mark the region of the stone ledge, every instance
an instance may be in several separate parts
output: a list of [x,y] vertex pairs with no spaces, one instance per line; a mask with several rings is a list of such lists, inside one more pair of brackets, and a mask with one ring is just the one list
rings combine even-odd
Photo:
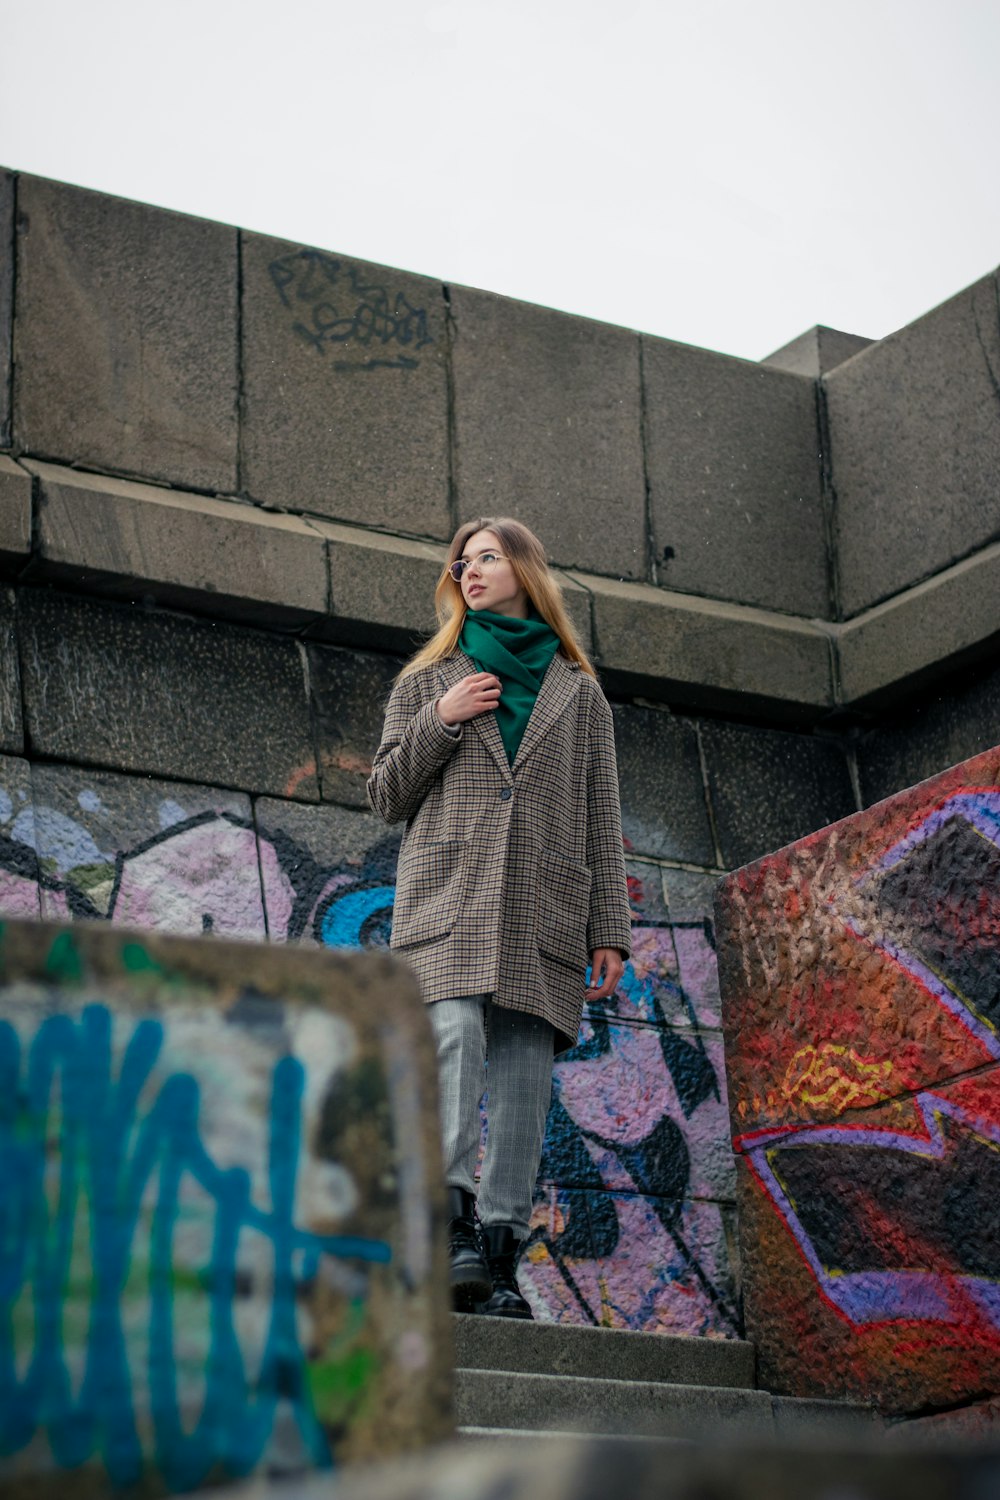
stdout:
[[38,478],[38,549],[25,578],[77,583],[104,595],[151,598],[157,602],[201,609],[272,626],[299,628],[327,611],[327,568],[323,542],[313,527],[298,517],[275,514],[242,504],[26,460],[23,466]]
[[957,666],[971,656],[986,653],[1000,634],[1000,541],[841,625],[831,627],[840,663],[840,693],[845,706],[863,706],[866,701],[911,689],[931,674],[940,675],[945,662]]
[[0,573],[7,575],[17,572],[27,561],[31,552],[32,482],[30,474],[8,457],[0,454]]
[[604,674],[627,688],[648,692],[651,683],[657,683],[657,696],[675,695],[698,706],[731,706],[737,699],[744,710],[758,704],[799,713],[832,709],[835,704],[829,628],[819,622],[643,585],[575,574],[592,594],[596,654]]
[[[352,646],[407,653],[433,625],[432,594],[447,550],[443,545],[310,517],[270,512],[249,504],[0,455],[0,573],[30,581],[68,584],[82,593],[152,602]],[[612,693],[650,697],[689,707],[795,722],[816,722],[833,713],[868,711],[875,703],[911,690],[928,677],[990,649],[1000,627],[995,601],[1000,595],[1000,541],[841,625],[574,571],[560,573],[571,617]]]

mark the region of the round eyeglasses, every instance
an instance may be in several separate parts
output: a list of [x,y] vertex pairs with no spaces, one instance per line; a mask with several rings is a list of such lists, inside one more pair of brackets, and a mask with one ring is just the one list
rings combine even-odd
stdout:
[[467,569],[475,563],[481,573],[488,574],[494,570],[498,562],[504,560],[502,555],[492,551],[484,551],[474,558],[470,559],[462,558],[458,559],[449,566],[448,571],[455,582],[460,583]]

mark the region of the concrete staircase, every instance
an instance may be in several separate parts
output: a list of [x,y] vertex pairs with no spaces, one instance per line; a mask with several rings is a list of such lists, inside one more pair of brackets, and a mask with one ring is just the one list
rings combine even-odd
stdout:
[[519,1438],[574,1434],[590,1436],[605,1435],[675,1442],[718,1435],[750,1439],[791,1438],[814,1433],[838,1437],[870,1435],[879,1420],[871,1409],[832,1402],[773,1396],[755,1387],[753,1346],[745,1342],[651,1335],[616,1330],[535,1323],[458,1314],[453,1318],[456,1349],[456,1412],[460,1435],[466,1438]]

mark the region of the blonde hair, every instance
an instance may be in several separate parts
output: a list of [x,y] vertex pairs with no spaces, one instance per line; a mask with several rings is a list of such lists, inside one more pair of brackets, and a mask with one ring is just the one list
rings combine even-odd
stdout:
[[596,676],[593,666],[580,644],[564,603],[560,583],[550,570],[541,542],[528,527],[516,519],[483,517],[466,522],[458,529],[449,547],[446,563],[435,589],[435,608],[439,624],[436,632],[402,669],[400,679],[453,654],[457,648],[467,611],[460,584],[451,577],[449,568],[462,554],[468,540],[479,531],[489,531],[497,537],[504,556],[510,561],[516,577],[533,607],[559,638],[559,653],[592,676]]

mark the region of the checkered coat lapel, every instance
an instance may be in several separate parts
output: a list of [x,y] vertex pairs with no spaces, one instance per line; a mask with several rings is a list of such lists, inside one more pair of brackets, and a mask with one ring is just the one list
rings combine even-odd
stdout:
[[509,764],[492,713],[464,723],[458,735],[448,734],[437,713],[436,700],[475,667],[466,656],[458,654],[401,679],[391,694],[367,792],[373,809],[389,823],[405,821],[397,878],[391,945],[416,971],[427,1002],[466,994],[491,993],[495,1003],[538,1016],[552,1024],[557,1051],[576,1042],[584,997],[585,967],[594,948],[630,949],[630,928],[611,711],[597,681],[558,655],[548,669],[513,766]]
[[[469,726],[481,739],[486,748],[498,763],[502,771],[506,771],[509,765],[506,752],[494,713],[490,712],[469,721]],[[462,653],[457,653],[440,663],[440,677],[443,691],[458,683],[461,679],[479,670],[471,658]]]

